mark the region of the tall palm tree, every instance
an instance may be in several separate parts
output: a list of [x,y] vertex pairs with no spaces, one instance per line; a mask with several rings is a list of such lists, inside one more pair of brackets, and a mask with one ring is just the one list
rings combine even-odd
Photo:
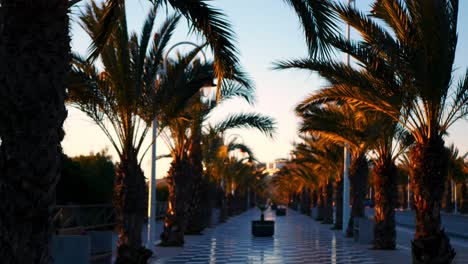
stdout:
[[[183,246],[187,222],[198,206],[200,185],[202,181],[202,162],[201,135],[203,124],[216,104],[207,104],[200,101],[200,94],[196,94],[186,107],[180,118],[171,120],[168,124],[168,129],[163,132],[163,138],[171,151],[172,161],[168,174],[169,191],[169,203],[165,219],[164,230],[161,235],[162,245],[169,246]],[[232,114],[212,128],[218,133],[223,133],[227,130],[234,128],[256,128],[270,137],[275,129],[274,122],[271,118],[257,114],[249,114]],[[247,86],[235,79],[229,80],[225,79],[221,88],[218,104],[234,97],[241,97],[249,102],[253,100],[251,87]],[[186,81],[174,78],[167,80],[183,85]],[[171,70],[172,66],[167,68]]]
[[[63,138],[62,126],[66,115],[65,101],[66,95],[66,78],[70,68],[69,8],[80,0],[63,1],[51,0],[24,1],[0,0],[0,19],[2,70],[0,74],[3,80],[9,80],[1,91],[0,106],[9,111],[2,111],[0,135],[2,153],[0,165],[2,187],[11,191],[2,193],[6,195],[5,201],[13,201],[5,203],[4,214],[1,226],[5,228],[1,236],[7,238],[2,242],[0,254],[5,262],[32,263],[46,263],[50,262],[47,244],[49,233],[49,216],[45,213],[54,202],[53,194],[58,180],[60,163],[59,152],[61,152],[60,143]],[[213,48],[220,64],[218,70],[226,75],[232,72],[230,67],[238,62],[237,53],[233,41],[234,35],[228,22],[219,10],[214,9],[203,1],[187,1],[169,0],[173,7],[195,23],[194,28],[203,32]],[[109,17],[107,24],[112,24],[117,20]],[[30,219],[35,219],[36,225],[32,228]],[[17,241],[15,246],[7,246],[12,241]],[[27,216],[17,212],[30,211]],[[24,230],[30,230],[31,235],[25,235]],[[106,14],[117,14],[117,12],[106,12]],[[24,184],[16,184],[20,181],[28,182]],[[108,30],[108,37],[114,30]],[[14,201],[24,201],[19,205]],[[25,218],[23,226],[20,218]],[[17,166],[10,164],[23,164]],[[238,76],[243,74],[236,72]]]
[[[334,86],[339,86],[341,82],[352,79],[356,84],[352,87],[343,86],[338,89],[325,89],[320,92],[321,100],[339,100],[357,103],[371,110],[384,113],[397,122],[411,135],[415,142],[410,152],[411,169],[410,173],[416,213],[416,230],[412,250],[414,263],[450,263],[455,253],[441,226],[440,216],[441,200],[448,171],[448,154],[444,145],[444,136],[451,125],[468,115],[468,71],[457,84],[453,82],[453,65],[457,42],[457,31],[458,1],[437,0],[433,1],[399,1],[385,0],[374,2],[371,16],[341,5],[335,7],[341,18],[357,30],[362,37],[362,41],[354,42],[358,45],[349,45],[344,51],[353,56],[371,74],[363,74],[358,70],[346,69],[343,64],[337,63],[335,68],[342,68],[341,75],[334,78]],[[362,54],[372,52],[378,59],[370,61]],[[378,71],[389,67],[393,72],[384,71],[386,79]],[[380,20],[389,27],[383,28]]]
[[297,209],[298,199],[302,191],[307,188],[312,190],[318,187],[319,178],[316,174],[312,174],[313,170],[308,166],[312,165],[303,161],[299,161],[300,165],[297,163],[295,159],[291,159],[286,165],[281,168],[275,177],[273,177],[270,183],[274,188],[276,192],[282,192],[283,190],[287,191],[287,204],[295,210]]
[[[220,133],[214,126],[210,126],[206,129],[205,129],[202,136],[204,173],[205,178],[216,186],[218,195],[216,200],[221,210],[220,221],[224,221],[227,216],[226,186],[229,186],[228,180],[234,175],[239,175],[234,172],[229,173],[227,164],[246,163],[252,164],[256,160],[251,149],[243,143],[239,143],[237,137],[232,138],[229,142],[226,142],[225,133]],[[239,151],[248,155],[240,160],[234,159],[230,159],[230,153],[235,151]],[[238,181],[247,186],[254,185],[256,181],[249,177],[242,177],[240,181]],[[244,167],[239,164],[232,167],[241,169]]]
[[354,221],[354,217],[364,217],[364,202],[366,191],[366,187],[368,176],[368,162],[366,154],[371,143],[375,140],[375,136],[371,132],[373,128],[371,120],[373,120],[372,116],[351,105],[338,105],[333,103],[312,105],[307,103],[307,99],[297,107],[296,112],[303,119],[300,129],[301,132],[308,132],[316,134],[323,138],[341,145],[345,143],[349,144],[352,155],[352,159],[349,176],[353,192],[352,199],[352,208],[349,223],[344,223],[347,227],[347,236],[352,236],[352,230]]
[[[142,248],[141,231],[146,213],[145,207],[146,193],[145,178],[141,169],[141,163],[145,153],[143,144],[155,116],[159,117],[161,128],[173,118],[177,118],[177,113],[184,108],[185,103],[195,94],[204,83],[213,78],[213,73],[209,71],[191,71],[191,78],[184,85],[172,86],[163,78],[158,80],[156,74],[161,65],[165,48],[170,39],[179,19],[177,15],[169,16],[159,29],[152,33],[157,14],[158,6],[153,6],[147,16],[139,36],[135,33],[129,35],[126,20],[118,20],[119,24],[100,54],[104,70],[98,70],[96,66],[78,55],[74,56],[69,88],[69,103],[87,114],[101,129],[111,142],[120,159],[116,172],[113,203],[116,210],[119,235],[117,263],[132,263],[151,256]],[[93,1],[85,7],[80,17],[81,26],[92,37],[97,34],[105,11],[105,5],[98,5]],[[198,47],[181,59],[171,73],[185,74],[191,62],[199,51]]]
[[64,135],[62,127],[67,114],[64,102],[66,97],[66,77],[70,68],[69,8],[68,1],[59,0],[46,0],[28,1],[0,0],[0,78],[1,82],[0,93],[0,154],[0,198],[2,202],[0,206],[0,257],[4,263],[51,263],[48,247],[51,231],[51,218],[49,213],[55,204],[55,188],[59,178],[62,152],[60,145]]
[[308,168],[319,178],[319,184],[318,188],[319,192],[319,208],[321,209],[320,218],[325,224],[329,224],[333,223],[333,183],[340,178],[340,169],[342,165],[342,148],[332,142],[318,136],[313,135],[301,137],[304,142],[296,145],[294,151],[292,152],[295,157],[294,161],[298,163],[306,162],[312,165]]

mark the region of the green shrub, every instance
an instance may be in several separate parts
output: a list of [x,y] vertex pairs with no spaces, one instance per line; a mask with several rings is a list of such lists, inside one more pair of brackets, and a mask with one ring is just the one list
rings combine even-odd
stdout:
[[64,154],[62,158],[62,174],[57,186],[57,204],[61,205],[70,204],[87,204],[112,203],[113,184],[115,173],[115,168],[111,158],[105,150],[96,154],[85,155],[71,158]]

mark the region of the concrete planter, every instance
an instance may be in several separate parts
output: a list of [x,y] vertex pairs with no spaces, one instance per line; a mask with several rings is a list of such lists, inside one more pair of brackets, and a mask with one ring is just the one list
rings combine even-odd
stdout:
[[113,235],[112,231],[89,231],[88,233],[90,237],[91,241],[91,254],[94,255],[105,253],[112,252],[112,239]]
[[260,237],[269,237],[274,235],[274,221],[260,220],[256,220],[258,221],[252,221],[252,232],[253,236]]
[[285,216],[286,214],[286,208],[277,208],[276,211],[276,216]]
[[91,263],[96,264],[106,263],[106,264],[111,262],[113,246],[112,243],[113,235],[112,231],[89,231],[88,234],[91,240]]
[[359,243],[360,244],[370,244],[373,242],[374,236],[374,223],[373,219],[366,218],[362,217],[356,217],[358,218],[354,218],[353,235],[354,241]]
[[51,255],[53,259],[53,263],[59,264],[63,263],[72,264],[90,264],[91,248],[91,240],[89,236],[85,235],[57,235],[52,237],[51,241],[50,246]]

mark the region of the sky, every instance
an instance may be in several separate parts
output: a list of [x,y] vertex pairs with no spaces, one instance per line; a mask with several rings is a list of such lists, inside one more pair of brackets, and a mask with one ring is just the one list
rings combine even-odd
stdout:
[[[281,0],[216,0],[209,3],[225,12],[232,24],[236,34],[241,63],[244,69],[255,83],[257,101],[253,107],[240,100],[233,100],[219,105],[210,118],[208,122],[220,120],[229,113],[244,112],[257,112],[273,117],[277,123],[277,131],[273,138],[268,138],[255,130],[232,130],[227,135],[239,135],[242,141],[253,149],[257,159],[263,162],[269,162],[275,159],[288,157],[292,144],[296,139],[299,120],[294,114],[293,109],[304,97],[322,87],[324,83],[317,75],[302,71],[273,71],[272,66],[274,61],[295,58],[301,58],[307,55],[305,42],[299,22],[293,10]],[[68,107],[68,117],[65,123],[65,137],[62,144],[65,153],[70,156],[85,155],[107,149],[117,162],[116,156],[109,141],[97,126],[85,115],[76,109]],[[455,76],[458,76],[468,68],[468,1],[460,1],[458,26],[459,38],[455,66]],[[138,32],[148,11],[148,0],[128,0],[127,11],[129,30]],[[462,153],[468,152],[468,122],[462,119],[450,129],[446,140],[447,144],[454,143]],[[72,50],[81,54],[86,54],[90,40],[76,22],[79,9],[75,7],[72,11]],[[182,19],[171,44],[187,40],[201,43],[202,39],[194,34],[188,35],[188,24]],[[170,159],[157,161],[157,178],[165,177],[169,167]],[[149,152],[143,161],[142,166],[147,178],[150,174],[150,157]],[[157,155],[167,154],[168,150],[163,141],[157,139]],[[357,0],[356,6],[362,10],[369,10],[370,0]],[[156,22],[156,27],[163,21],[165,13]]]

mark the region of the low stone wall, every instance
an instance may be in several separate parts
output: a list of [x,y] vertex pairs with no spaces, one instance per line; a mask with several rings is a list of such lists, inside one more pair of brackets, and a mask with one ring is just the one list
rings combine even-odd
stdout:
[[113,235],[112,231],[90,231],[82,235],[57,235],[53,236],[50,246],[51,254],[56,264],[61,264],[65,263],[70,264],[87,264],[91,263],[93,264],[110,263],[112,256],[112,241]]
[[87,235],[57,235],[52,237],[50,245],[50,249],[53,259],[53,263],[60,264],[66,263],[69,264],[90,264],[91,248],[91,238]]

